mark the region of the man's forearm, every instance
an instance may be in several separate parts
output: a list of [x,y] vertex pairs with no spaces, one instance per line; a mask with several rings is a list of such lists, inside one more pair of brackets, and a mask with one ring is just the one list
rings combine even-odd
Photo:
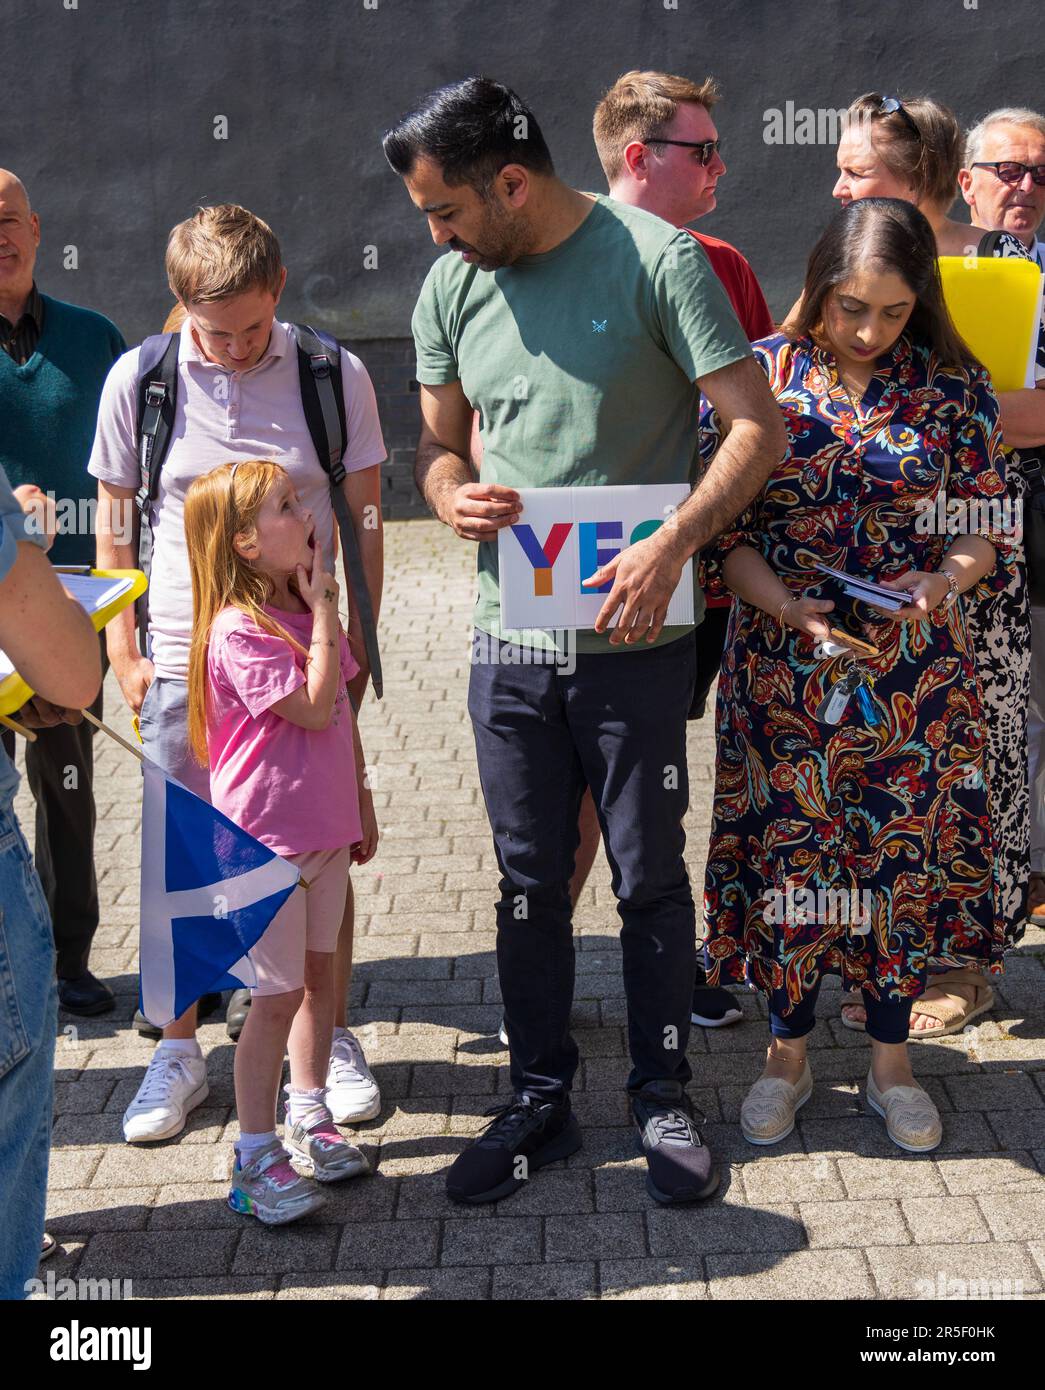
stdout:
[[428,443],[421,442],[418,446],[415,461],[415,481],[430,510],[436,518],[445,521],[444,503],[460,487],[478,479],[467,459],[448,450],[438,442]]
[[[118,541],[111,527],[104,502],[99,504],[96,535],[97,567],[101,569],[137,569],[138,560],[136,544],[132,541]],[[121,610],[106,626],[106,644],[110,660],[129,653],[137,654],[137,640],[135,614],[135,604]]]
[[1007,446],[1024,449],[1031,449],[1045,444],[1045,388],[1036,388],[999,393],[998,399],[1001,410],[1001,427],[1003,441]]
[[704,476],[672,520],[678,542],[687,556],[705,547],[728,528],[763,488],[782,455],[772,432],[753,422],[740,420],[732,428],[715,455]]

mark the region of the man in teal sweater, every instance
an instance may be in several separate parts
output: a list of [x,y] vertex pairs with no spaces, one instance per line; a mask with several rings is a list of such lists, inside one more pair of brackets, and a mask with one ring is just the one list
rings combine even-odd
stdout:
[[[49,557],[57,565],[91,565],[94,561],[94,485],[86,470],[95,429],[99,396],[108,370],[127,347],[117,328],[104,316],[39,293],[33,275],[41,228],[20,179],[0,169],[0,456],[0,462],[18,496],[38,489],[53,497],[58,531]],[[89,951],[100,918],[93,855],[95,816],[91,727],[77,714],[63,713],[39,698],[20,710],[19,721],[38,729],[37,742],[26,746],[26,774],[36,802],[35,858],[55,929],[59,1002],[67,1012],[91,1016],[114,1008],[112,991],[88,970]],[[13,756],[13,735],[3,736],[8,753]],[[100,693],[93,712],[101,714]]]

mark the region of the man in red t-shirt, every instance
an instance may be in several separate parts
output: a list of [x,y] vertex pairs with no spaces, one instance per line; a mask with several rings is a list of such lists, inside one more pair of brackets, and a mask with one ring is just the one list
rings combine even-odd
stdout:
[[[717,183],[726,171],[711,110],[720,93],[712,77],[699,84],[679,76],[653,71],[631,71],[618,78],[596,107],[593,124],[596,147],[613,198],[650,212],[681,228],[687,228],[704,248],[750,341],[773,334],[775,326],[764,295],[750,264],[733,245],[690,229],[689,224],[715,210]],[[705,619],[696,631],[697,670],[691,718],[700,717],[720,667],[731,598],[718,579],[705,590]],[[692,1016],[694,1025],[719,1026],[742,1018],[737,999],[728,990],[707,988],[703,970],[698,966]],[[582,809],[582,840],[577,863],[582,864],[589,829]]]

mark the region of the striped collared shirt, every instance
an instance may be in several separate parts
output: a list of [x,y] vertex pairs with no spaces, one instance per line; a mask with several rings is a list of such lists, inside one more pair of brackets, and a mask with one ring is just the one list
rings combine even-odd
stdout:
[[43,316],[43,303],[34,281],[32,289],[21,317],[15,324],[0,313],[0,346],[19,366],[24,365],[35,352],[42,332]]

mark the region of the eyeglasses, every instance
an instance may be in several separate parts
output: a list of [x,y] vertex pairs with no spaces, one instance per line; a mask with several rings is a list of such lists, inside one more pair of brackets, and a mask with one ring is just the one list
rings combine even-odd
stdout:
[[1035,185],[1045,186],[1045,164],[1029,165],[1016,161],[997,161],[993,162],[974,162],[972,168],[988,168],[993,170],[998,178],[1007,185],[1015,186],[1022,182],[1025,175],[1029,173]]
[[718,152],[722,143],[721,139],[711,140],[703,142],[691,142],[659,138],[652,138],[644,143],[651,144],[673,145],[701,151],[699,163],[703,166],[707,166],[714,154]]
[[893,96],[883,96],[877,111],[878,115],[900,114],[916,137],[921,141],[922,135],[917,125],[900,100]]

